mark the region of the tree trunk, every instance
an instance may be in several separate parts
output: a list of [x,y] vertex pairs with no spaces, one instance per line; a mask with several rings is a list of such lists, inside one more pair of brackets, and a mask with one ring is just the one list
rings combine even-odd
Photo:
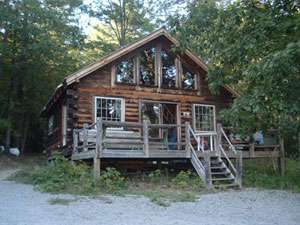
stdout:
[[22,155],[24,153],[27,141],[28,134],[29,122],[29,117],[28,114],[25,118],[24,126],[23,130],[22,139],[21,147],[21,151]]
[[6,136],[5,147],[7,150],[10,148],[11,142],[11,129],[10,124],[7,128],[6,132]]

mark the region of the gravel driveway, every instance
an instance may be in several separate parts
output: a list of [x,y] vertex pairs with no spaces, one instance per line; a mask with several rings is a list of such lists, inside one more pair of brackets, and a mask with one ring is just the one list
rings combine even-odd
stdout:
[[[0,225],[92,225],[96,224],[111,225],[169,225],[173,224],[184,225],[236,225],[240,224],[251,225],[274,224],[283,225],[296,225],[300,224],[300,194],[291,193],[282,191],[259,191],[254,189],[241,191],[231,191],[202,195],[197,202],[191,203],[174,203],[169,207],[165,208],[151,203],[148,199],[141,197],[103,197],[95,199],[83,197],[78,198],[71,195],[54,195],[42,193],[33,190],[33,186],[6,181],[0,181]],[[75,200],[68,205],[49,204],[49,200],[57,198]]]

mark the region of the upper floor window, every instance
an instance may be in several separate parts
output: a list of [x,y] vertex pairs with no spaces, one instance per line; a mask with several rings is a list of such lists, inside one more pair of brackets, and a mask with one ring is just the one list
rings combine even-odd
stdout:
[[122,60],[118,65],[117,63],[116,70],[116,82],[119,83],[130,83],[128,84],[134,83],[134,59],[132,58],[128,58],[130,59]]
[[156,51],[155,47],[151,47],[153,48],[149,48],[142,51],[139,58],[139,83],[143,85],[154,85],[155,83],[155,59]]
[[175,63],[175,58],[171,53],[166,51],[162,49],[161,53],[162,69],[162,87],[173,88],[171,87],[176,87],[176,73],[177,75]]
[[190,70],[184,65],[182,65],[182,88],[185,89],[195,89],[195,80],[196,76],[195,73]]

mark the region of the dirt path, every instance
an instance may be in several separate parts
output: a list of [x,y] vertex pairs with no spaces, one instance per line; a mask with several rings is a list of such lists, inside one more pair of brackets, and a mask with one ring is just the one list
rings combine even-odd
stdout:
[[202,195],[198,201],[193,203],[174,203],[169,207],[165,208],[151,203],[148,199],[141,197],[103,197],[95,199],[84,197],[79,198],[71,195],[53,195],[34,191],[33,187],[29,185],[19,184],[8,181],[0,181],[0,225],[41,225],[111,225],[153,225],[197,225],[201,224],[210,225],[255,225],[298,225],[300,220],[300,194],[291,193],[282,191],[260,191],[256,190],[232,191],[224,192],[213,194]]

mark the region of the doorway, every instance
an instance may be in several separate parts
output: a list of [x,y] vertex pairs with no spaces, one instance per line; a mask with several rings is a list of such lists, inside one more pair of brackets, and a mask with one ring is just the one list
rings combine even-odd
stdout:
[[[146,101],[141,102],[141,121],[147,120],[151,124],[172,124],[176,125],[178,123],[177,118],[177,114],[178,112],[176,103],[160,102]],[[161,141],[165,144],[168,145],[168,149],[177,149],[178,136],[179,128],[175,127],[170,127],[158,128],[150,127],[149,132],[149,136],[152,140],[156,140]]]

